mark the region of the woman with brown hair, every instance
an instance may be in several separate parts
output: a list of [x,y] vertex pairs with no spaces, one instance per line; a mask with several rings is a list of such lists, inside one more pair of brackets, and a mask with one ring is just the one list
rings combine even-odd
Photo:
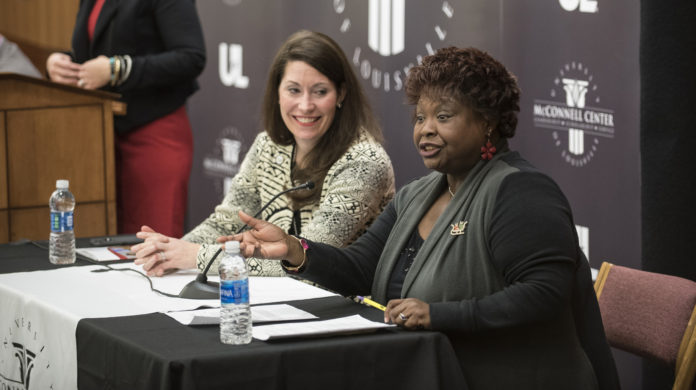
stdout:
[[[260,217],[280,227],[286,232],[341,247],[355,240],[381,211],[394,194],[394,177],[390,159],[381,145],[382,134],[359,83],[340,47],[327,35],[303,30],[291,35],[277,52],[269,73],[263,106],[263,119],[265,130],[256,137],[223,201],[208,218],[181,239],[164,236],[145,226],[137,235],[146,241],[133,247],[137,254],[136,264],[142,264],[149,275],[161,275],[167,270],[197,267],[202,270],[221,246],[214,243],[217,237],[233,233],[243,225],[236,213],[241,210],[254,214],[279,192],[309,181],[316,183],[313,189],[289,192],[271,203]],[[253,259],[249,260],[250,274],[261,276],[281,276],[285,274],[277,262]]]

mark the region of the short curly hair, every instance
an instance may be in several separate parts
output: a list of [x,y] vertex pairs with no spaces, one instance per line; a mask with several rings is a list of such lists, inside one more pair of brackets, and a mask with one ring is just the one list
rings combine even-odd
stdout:
[[422,63],[410,69],[405,85],[407,104],[416,105],[422,94],[431,98],[439,98],[442,94],[458,99],[489,123],[497,124],[495,128],[501,137],[512,138],[516,130],[520,91],[515,77],[499,62],[487,53],[475,48],[464,48],[449,47],[440,49],[434,54],[424,57]]

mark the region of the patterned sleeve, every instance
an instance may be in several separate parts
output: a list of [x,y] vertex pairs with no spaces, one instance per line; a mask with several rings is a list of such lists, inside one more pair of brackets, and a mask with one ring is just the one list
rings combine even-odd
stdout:
[[[217,206],[212,214],[205,220],[181,239],[202,245],[198,253],[196,263],[198,269],[202,270],[222,245],[214,244],[217,237],[233,234],[242,226],[237,214],[238,210],[257,210],[260,203],[260,197],[257,184],[256,167],[260,153],[263,153],[266,137],[263,132],[257,136],[245,157],[238,172],[221,204]],[[211,269],[218,269],[214,264]]]
[[339,247],[344,247],[359,237],[381,212],[394,194],[394,175],[391,162],[385,150],[368,135],[363,134],[358,142],[351,147],[329,170],[323,183],[321,202],[313,212],[311,220],[307,225],[302,227],[302,236],[310,240],[324,243]]

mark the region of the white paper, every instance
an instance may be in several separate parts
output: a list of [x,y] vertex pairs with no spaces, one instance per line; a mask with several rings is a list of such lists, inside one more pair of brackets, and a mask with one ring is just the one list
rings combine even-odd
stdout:
[[[254,324],[267,322],[286,321],[309,320],[317,317],[307,312],[286,304],[279,304],[275,305],[251,306],[252,322]],[[170,312],[164,313],[185,325],[212,325],[220,323],[220,308],[213,308],[209,309],[205,309],[186,311]]]
[[354,315],[330,320],[318,321],[298,322],[258,326],[252,328],[254,338],[264,341],[274,339],[292,337],[309,336],[328,335],[344,333],[354,333],[370,331],[382,328],[396,326],[393,324],[388,324],[368,320],[359,315]]
[[249,282],[250,290],[250,302],[252,305],[300,300],[319,298],[339,295],[334,293],[311,285],[289,277],[251,277]]
[[[331,292],[311,285],[289,277],[249,277],[250,299],[250,304],[253,305],[319,298],[338,295]],[[152,277],[153,284],[156,288],[162,291],[173,294],[178,294],[185,285],[194,280],[199,271],[196,270],[182,270],[160,277]],[[219,275],[209,275],[208,280],[212,282],[219,282]],[[131,266],[139,269],[139,267],[132,265]],[[219,301],[218,304],[209,306],[219,306]]]

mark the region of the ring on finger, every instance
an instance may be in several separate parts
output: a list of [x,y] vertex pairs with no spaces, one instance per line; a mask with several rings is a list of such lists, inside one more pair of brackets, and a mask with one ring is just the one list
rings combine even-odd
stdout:
[[160,261],[164,261],[166,260],[166,256],[164,252],[165,251],[160,250],[158,253],[158,258],[159,256]]
[[77,87],[82,87],[86,84],[85,80],[81,79],[79,79],[77,85],[79,86]]
[[409,318],[402,313],[399,313],[399,318],[403,321],[405,321]]

